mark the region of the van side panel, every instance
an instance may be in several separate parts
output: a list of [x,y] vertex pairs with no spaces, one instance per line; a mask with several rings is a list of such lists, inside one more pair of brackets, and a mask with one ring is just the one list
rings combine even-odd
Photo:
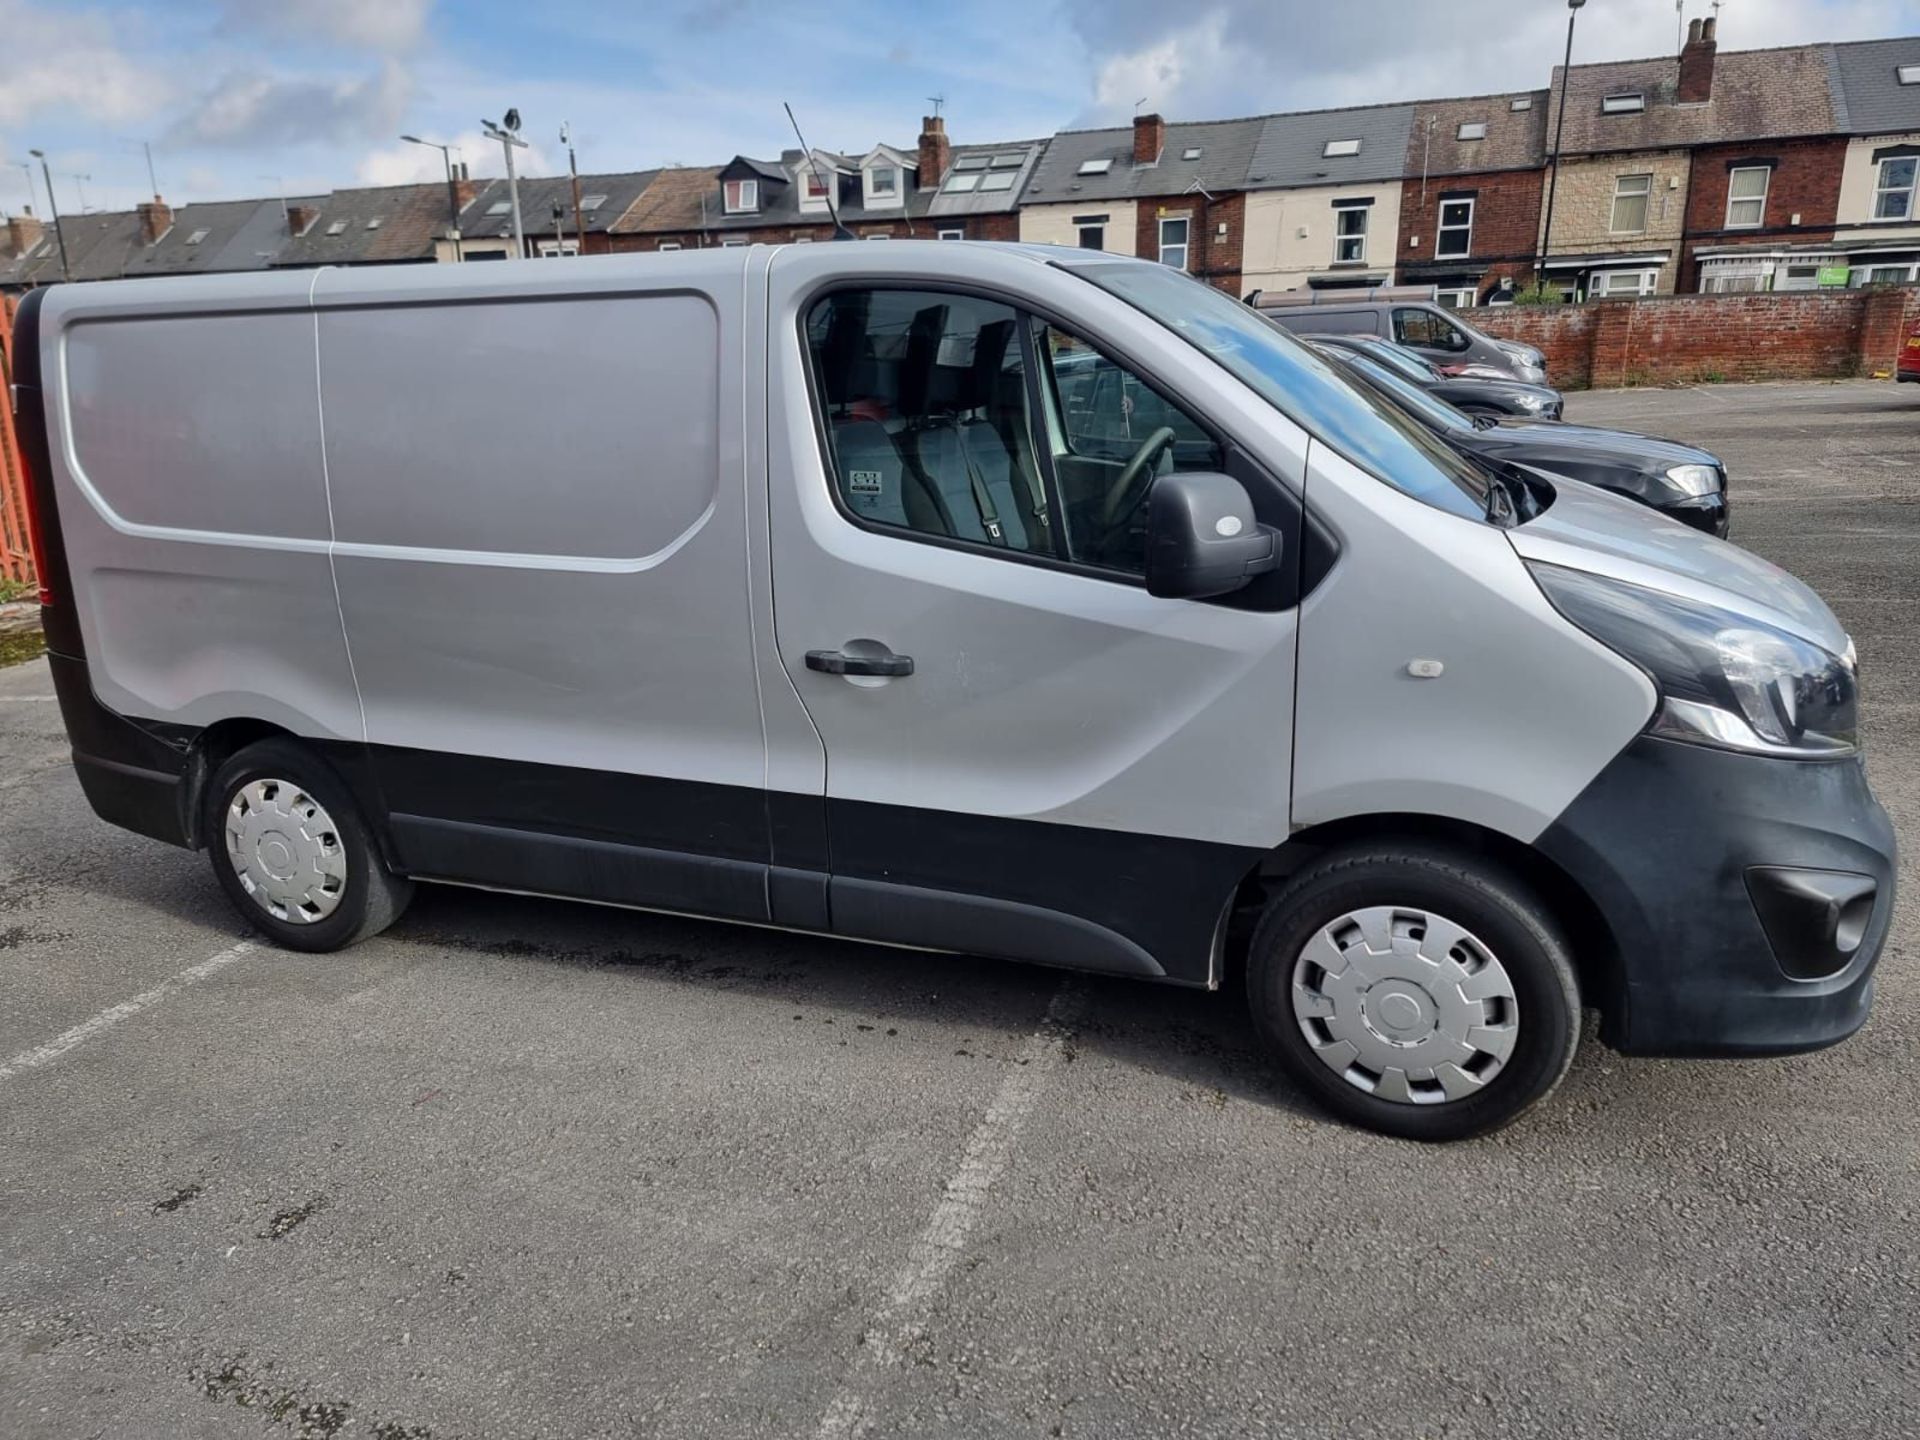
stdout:
[[[132,284],[81,304],[58,293],[45,306],[42,336],[55,378],[48,404],[56,492],[72,587],[94,691],[109,709],[136,719],[199,727],[232,717],[258,718],[316,738],[360,738],[360,717],[334,599],[310,317],[293,310],[207,313],[192,286],[162,292]],[[157,292],[174,297],[172,310],[147,303]]]
[[[689,908],[765,916],[765,755],[750,638],[740,426],[739,279],[729,283],[563,295],[485,293],[386,303],[377,282],[328,274],[317,289],[320,369],[340,597],[374,757],[402,864],[417,873],[510,884],[512,847],[528,852],[527,874],[576,874],[583,884],[529,887],[658,905],[638,876],[678,852],[747,862],[721,875],[722,896]],[[618,859],[564,844],[556,857],[542,837],[571,836],[658,852]]]

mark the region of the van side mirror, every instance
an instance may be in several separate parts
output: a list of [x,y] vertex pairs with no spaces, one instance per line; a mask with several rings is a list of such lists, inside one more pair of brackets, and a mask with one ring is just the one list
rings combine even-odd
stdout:
[[1244,587],[1253,577],[1276,569],[1281,559],[1281,535],[1257,520],[1250,497],[1239,481],[1225,474],[1202,472],[1173,472],[1157,476],[1149,492],[1145,575],[1149,594],[1165,598],[1203,598],[1230,593]]

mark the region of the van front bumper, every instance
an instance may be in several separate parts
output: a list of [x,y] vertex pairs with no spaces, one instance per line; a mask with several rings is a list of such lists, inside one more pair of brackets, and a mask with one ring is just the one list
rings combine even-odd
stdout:
[[1896,848],[1890,820],[1870,792],[1862,760],[1794,761],[1738,754],[1642,736],[1611,763],[1535,844],[1587,893],[1611,932],[1610,992],[1594,997],[1603,1008],[1602,1040],[1626,1053],[1671,1056],[1761,1056],[1803,1052],[1843,1041],[1864,1023],[1871,1005],[1873,972],[1885,940],[1895,900]]

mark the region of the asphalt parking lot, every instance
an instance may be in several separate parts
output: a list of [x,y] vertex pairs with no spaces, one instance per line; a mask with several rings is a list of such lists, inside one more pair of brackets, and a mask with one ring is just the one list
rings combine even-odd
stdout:
[[71,774],[44,664],[0,669],[0,1436],[494,1437],[701,1436],[1887,1436],[1916,1433],[1920,1411],[1920,882],[1920,388],[1863,382],[1575,395],[1568,417],[1706,444],[1731,465],[1736,539],[1816,584],[1857,637],[1871,771],[1910,857],[1873,1021],[1850,1044],[1807,1058],[1734,1064],[1631,1061],[1589,1045],[1553,1102],[1490,1140],[1426,1149],[1324,1120],[1261,1062],[1236,999],[451,889],[428,888],[393,931],[349,953],[312,959],[252,946],[200,857],[141,840],[93,819]]

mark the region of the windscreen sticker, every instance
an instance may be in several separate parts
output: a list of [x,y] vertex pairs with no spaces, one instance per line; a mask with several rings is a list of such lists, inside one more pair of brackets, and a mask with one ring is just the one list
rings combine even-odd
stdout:
[[878,495],[883,492],[883,472],[871,470],[850,470],[848,480],[848,487],[851,494]]

